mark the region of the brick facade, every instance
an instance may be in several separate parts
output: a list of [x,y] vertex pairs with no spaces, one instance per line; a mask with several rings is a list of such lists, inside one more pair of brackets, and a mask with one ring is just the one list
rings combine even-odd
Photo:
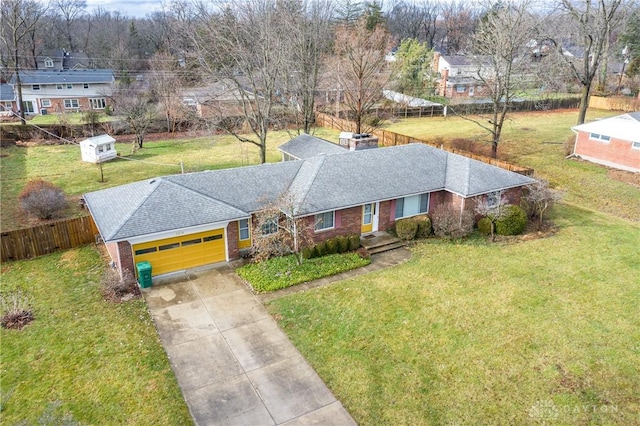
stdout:
[[228,259],[231,260],[239,258],[239,247],[238,249],[239,232],[238,221],[233,221],[228,224],[226,228],[227,247],[228,253]]
[[121,276],[125,270],[129,270],[135,275],[135,269],[134,265],[132,248],[128,241],[122,241],[117,243],[118,247],[118,251],[120,260],[119,269]]
[[[640,171],[640,149],[633,149],[631,141],[627,141],[620,139],[612,138],[607,142],[590,138],[590,133],[581,131],[577,137],[574,151],[575,155],[579,156],[589,161],[611,167],[638,172]],[[637,136],[639,140],[635,142],[640,142],[640,135]]]

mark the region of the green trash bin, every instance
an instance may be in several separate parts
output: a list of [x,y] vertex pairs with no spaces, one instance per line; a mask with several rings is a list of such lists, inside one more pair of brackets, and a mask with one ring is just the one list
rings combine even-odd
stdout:
[[152,272],[152,268],[151,264],[147,261],[143,261],[136,264],[137,269],[138,273],[138,282],[141,288],[146,288],[151,287],[152,283],[152,278],[151,276]]

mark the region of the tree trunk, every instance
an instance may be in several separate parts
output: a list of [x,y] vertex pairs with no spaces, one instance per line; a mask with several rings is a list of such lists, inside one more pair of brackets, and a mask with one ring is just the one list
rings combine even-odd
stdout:
[[579,111],[579,115],[577,123],[579,125],[584,123],[586,118],[586,114],[588,106],[591,86],[592,80],[583,86],[580,101]]

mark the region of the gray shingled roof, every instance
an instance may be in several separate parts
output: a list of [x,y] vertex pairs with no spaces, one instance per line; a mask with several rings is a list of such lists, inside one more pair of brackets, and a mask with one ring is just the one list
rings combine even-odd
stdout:
[[306,159],[320,155],[327,154],[337,154],[344,153],[346,149],[332,142],[306,134],[302,134],[279,146],[278,150],[297,159]]
[[142,235],[211,223],[220,223],[246,217],[289,189],[299,202],[298,214],[306,215],[374,202],[434,191],[445,190],[467,197],[529,184],[535,181],[531,178],[501,169],[497,167],[421,144],[408,145],[351,152],[342,148],[339,154],[317,156],[304,160],[169,176],[130,184],[86,194],[84,198],[104,239],[108,241],[121,240]]
[[[112,82],[114,78],[113,71],[109,69],[74,69],[72,70],[55,70],[57,71],[36,70],[22,71],[20,74],[21,80],[23,84],[47,84],[70,83],[108,83]],[[14,84],[15,75],[10,82]]]

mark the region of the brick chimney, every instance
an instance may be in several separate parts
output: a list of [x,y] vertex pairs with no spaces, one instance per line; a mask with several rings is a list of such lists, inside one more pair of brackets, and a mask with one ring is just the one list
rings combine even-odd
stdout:
[[432,67],[434,73],[437,73],[439,68],[439,61],[441,54],[438,52],[434,52]]
[[446,67],[442,72],[442,73],[439,85],[439,96],[441,96],[446,97],[447,93],[446,92],[448,78],[449,74],[449,71]]

